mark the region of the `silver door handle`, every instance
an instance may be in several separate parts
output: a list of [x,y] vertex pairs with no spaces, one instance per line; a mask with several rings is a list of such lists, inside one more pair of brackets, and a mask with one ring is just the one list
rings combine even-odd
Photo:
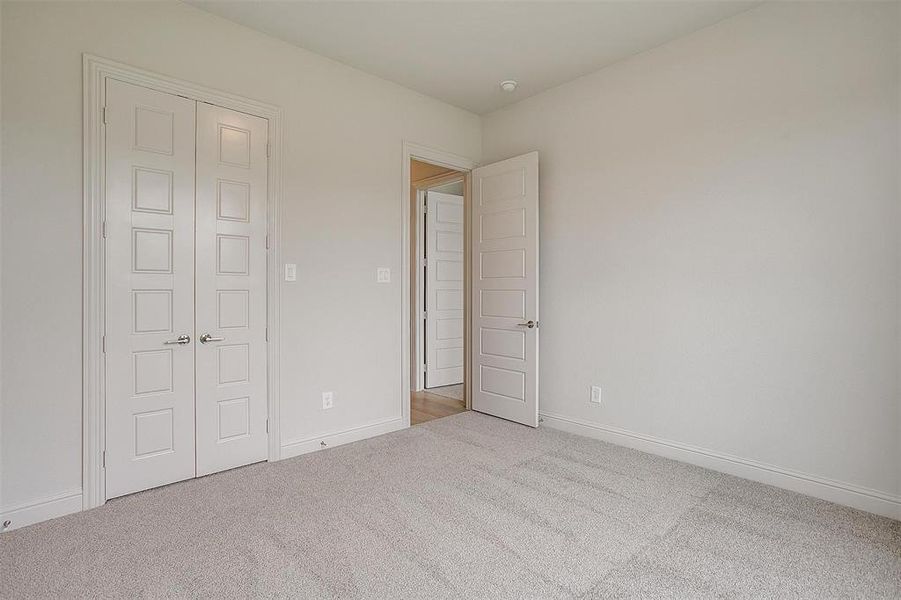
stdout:
[[518,323],[517,326],[531,328],[529,329],[537,327],[538,323],[536,321],[530,320],[525,323]]
[[190,336],[186,334],[182,334],[177,339],[165,341],[164,344],[169,345],[182,345],[189,344],[191,340]]
[[205,344],[209,342],[216,342],[223,341],[225,337],[213,337],[210,333],[206,333],[200,336],[200,342]]

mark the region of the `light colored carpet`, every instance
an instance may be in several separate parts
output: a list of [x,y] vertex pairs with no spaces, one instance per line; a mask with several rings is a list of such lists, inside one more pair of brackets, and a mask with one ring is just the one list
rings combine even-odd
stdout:
[[104,507],[0,535],[0,597],[133,597],[456,598],[595,598],[651,597],[882,598],[901,596],[901,530],[899,522],[650,455],[545,428],[536,430],[470,412],[376,438],[276,463],[251,466],[111,501]]
[[426,389],[427,392],[451,399],[462,401],[464,400],[464,393],[463,384],[455,384],[457,385],[444,386]]

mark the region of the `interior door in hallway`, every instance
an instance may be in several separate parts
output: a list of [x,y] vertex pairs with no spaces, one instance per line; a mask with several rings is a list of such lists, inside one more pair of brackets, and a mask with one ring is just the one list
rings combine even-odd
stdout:
[[472,409],[535,427],[538,423],[538,262],[538,153],[534,152],[475,169],[472,176],[473,201],[472,218],[472,341]]
[[463,282],[464,196],[428,191],[426,195],[426,230],[425,235],[426,261],[425,308],[426,312],[425,343],[426,367],[425,388],[431,388],[462,383],[464,350],[463,330],[464,316],[463,296],[464,292]]
[[266,342],[267,202],[267,158],[268,120],[200,102],[197,106],[196,305],[197,335],[196,358],[197,476],[267,459],[267,346]]
[[106,126],[105,298],[106,316],[104,339],[106,366],[106,498],[110,498],[195,476],[194,411],[194,243],[195,101],[110,79],[107,83]]

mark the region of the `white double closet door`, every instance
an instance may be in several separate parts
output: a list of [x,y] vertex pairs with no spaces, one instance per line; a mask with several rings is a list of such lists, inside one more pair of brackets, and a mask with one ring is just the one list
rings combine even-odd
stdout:
[[265,119],[110,79],[106,85],[105,345],[106,387],[106,498],[110,498],[267,459],[266,234],[268,123]]

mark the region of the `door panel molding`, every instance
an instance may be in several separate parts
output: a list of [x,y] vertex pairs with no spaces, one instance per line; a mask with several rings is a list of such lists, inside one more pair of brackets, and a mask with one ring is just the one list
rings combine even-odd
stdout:
[[[84,211],[83,234],[83,468],[82,507],[84,511],[105,503],[104,440],[105,420],[104,358],[105,286],[104,238],[105,200],[105,132],[104,115],[106,80],[109,78],[264,118],[268,121],[269,150],[267,182],[268,193],[266,210],[268,244],[267,267],[267,402],[269,427],[268,460],[280,460],[279,409],[279,203],[282,191],[282,161],[285,132],[282,109],[277,106],[195,84],[89,54],[83,54],[83,193]],[[148,207],[159,213],[167,208],[148,199]]]

